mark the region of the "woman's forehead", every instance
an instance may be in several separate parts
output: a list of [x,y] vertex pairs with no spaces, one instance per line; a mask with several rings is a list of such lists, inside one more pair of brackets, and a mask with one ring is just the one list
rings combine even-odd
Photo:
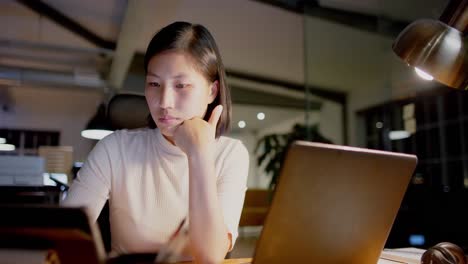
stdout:
[[153,56],[150,60],[148,66],[147,72],[147,76],[150,76],[158,78],[169,78],[173,79],[184,78],[192,78],[197,77],[204,78],[203,74],[199,71],[195,62],[193,58],[188,53],[180,51],[166,51]]

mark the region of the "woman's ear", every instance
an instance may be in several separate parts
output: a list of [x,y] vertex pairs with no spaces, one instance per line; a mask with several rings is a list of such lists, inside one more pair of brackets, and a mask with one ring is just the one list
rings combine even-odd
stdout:
[[209,104],[211,104],[216,98],[219,92],[219,81],[217,80],[211,84],[209,98]]

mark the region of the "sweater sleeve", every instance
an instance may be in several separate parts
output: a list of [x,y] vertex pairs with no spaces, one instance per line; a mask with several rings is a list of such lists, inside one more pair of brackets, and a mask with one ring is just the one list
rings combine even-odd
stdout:
[[111,184],[111,175],[112,171],[111,162],[115,162],[112,157],[111,145],[115,142],[115,137],[114,133],[99,141],[90,153],[82,168],[78,172],[77,177],[73,182],[64,201],[60,204],[63,206],[72,207],[85,207],[89,216],[92,221],[96,221],[105,203],[109,196]]
[[247,180],[249,168],[249,155],[247,150],[243,144],[239,141],[236,141],[229,153],[227,153],[222,169],[217,181],[217,186],[218,198],[222,208],[225,223],[232,236],[232,242],[230,250],[233,248],[238,235],[238,227],[247,187]]

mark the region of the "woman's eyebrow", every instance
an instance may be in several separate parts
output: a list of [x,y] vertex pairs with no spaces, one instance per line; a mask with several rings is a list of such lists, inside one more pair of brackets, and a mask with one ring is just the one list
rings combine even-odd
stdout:
[[[181,73],[177,74],[170,78],[173,79],[177,79],[186,77],[188,76],[184,73]],[[160,76],[155,73],[151,72],[147,72],[146,76],[147,74],[147,76],[151,76],[159,78],[161,78]]]
[[173,79],[177,79],[187,77],[187,75],[183,73],[179,73],[181,74],[178,74],[174,76],[173,75]]
[[147,74],[147,76],[151,76],[159,78],[160,77],[156,74],[151,72],[147,72],[146,76]]

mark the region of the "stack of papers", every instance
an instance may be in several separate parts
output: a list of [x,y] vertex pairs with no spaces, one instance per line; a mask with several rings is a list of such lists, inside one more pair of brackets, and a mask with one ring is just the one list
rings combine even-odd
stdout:
[[20,156],[0,155],[0,185],[13,186],[39,186],[43,185],[43,175],[45,168],[45,162],[44,158],[36,156]]
[[422,256],[423,254],[426,250],[417,248],[398,248],[396,249],[384,249],[381,254],[378,264],[402,263],[411,264],[419,264]]

